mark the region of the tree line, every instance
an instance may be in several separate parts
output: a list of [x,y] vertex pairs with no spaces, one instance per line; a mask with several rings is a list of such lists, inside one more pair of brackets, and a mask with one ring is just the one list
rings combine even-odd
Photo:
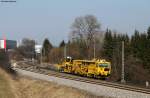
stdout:
[[[104,31],[101,30],[101,25],[96,17],[92,15],[85,15],[87,16],[76,17],[71,27],[71,31],[69,34],[69,40],[66,44],[64,40],[62,40],[62,41],[58,47],[54,47],[48,39],[48,38],[45,39],[43,43],[42,54],[43,58],[43,62],[55,63],[59,63],[64,57],[64,50],[66,45],[67,54],[66,52],[67,55],[72,57],[75,59],[87,59],[100,58],[105,59],[111,62],[112,64],[112,71],[111,80],[118,81],[120,81],[121,77],[121,50],[121,42],[124,41],[125,45],[125,75],[125,79],[128,81],[143,83],[143,81],[150,79],[150,74],[149,76],[150,70],[150,27],[148,28],[146,32],[139,32],[137,29],[131,37],[127,34],[115,32],[109,29],[109,28]],[[28,49],[28,53],[30,51],[28,48],[26,49],[23,44],[22,48],[27,51]],[[32,46],[35,43],[31,41],[32,45],[28,44],[28,46]],[[22,55],[24,55],[25,56],[27,52],[23,53],[20,51]],[[22,47],[18,48],[19,49]],[[31,50],[33,49],[32,47]]]
[[150,79],[150,74],[149,76],[150,70],[150,27],[148,28],[146,32],[139,32],[137,29],[131,37],[127,34],[115,32],[109,29],[105,30],[107,31],[102,31],[100,27],[101,26],[96,17],[91,15],[86,15],[88,16],[81,17],[77,17],[74,22],[71,29],[72,30],[69,36],[70,38],[67,44],[66,42],[65,44],[64,40],[60,43],[59,47],[55,47],[51,48],[49,59],[50,62],[57,63],[61,61],[61,60],[64,56],[64,49],[66,44],[67,50],[67,55],[72,57],[75,59],[93,59],[94,57],[94,46],[95,48],[95,57],[98,58],[105,59],[111,62],[112,64],[112,71],[111,80],[120,81],[121,77],[121,59],[122,53],[121,46],[122,46],[121,42],[124,41],[125,45],[125,78],[127,81],[131,81],[137,83],[137,82],[141,83],[141,84]]

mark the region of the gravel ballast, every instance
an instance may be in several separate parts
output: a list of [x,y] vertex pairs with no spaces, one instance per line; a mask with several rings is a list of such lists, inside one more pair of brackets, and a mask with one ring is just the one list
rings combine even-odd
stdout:
[[52,76],[45,75],[41,74],[28,71],[23,70],[16,68],[14,69],[20,74],[32,77],[38,79],[54,82],[59,84],[68,86],[76,88],[87,91],[88,92],[89,92],[98,96],[114,97],[117,98],[150,98],[150,94],[146,94],[132,91],[124,90],[116,88],[108,87],[100,85],[92,84],[78,81],[72,80],[61,78],[56,77]]

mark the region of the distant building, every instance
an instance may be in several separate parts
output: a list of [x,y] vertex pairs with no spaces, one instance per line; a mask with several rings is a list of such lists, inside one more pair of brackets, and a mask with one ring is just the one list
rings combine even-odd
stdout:
[[17,41],[13,40],[7,40],[1,39],[0,42],[0,49],[8,49],[6,50],[10,49],[13,49],[17,47]]
[[0,49],[6,49],[6,40],[0,40]]
[[13,49],[17,47],[17,41],[13,40],[6,40],[6,49]]
[[37,53],[41,53],[42,45],[35,45],[35,52]]

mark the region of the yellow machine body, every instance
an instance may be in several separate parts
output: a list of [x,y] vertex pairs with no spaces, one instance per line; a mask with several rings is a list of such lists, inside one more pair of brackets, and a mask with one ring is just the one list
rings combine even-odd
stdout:
[[103,59],[86,60],[74,60],[70,57],[69,59],[69,57],[65,59],[62,63],[57,65],[58,70],[63,72],[76,74],[90,77],[108,77],[111,73],[111,63]]

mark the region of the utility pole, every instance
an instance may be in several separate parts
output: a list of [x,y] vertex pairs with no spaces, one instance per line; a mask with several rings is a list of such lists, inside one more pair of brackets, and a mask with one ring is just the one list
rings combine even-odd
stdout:
[[94,52],[93,50],[94,54],[94,60],[96,56],[95,51],[96,50],[95,43],[95,36],[94,39]]
[[121,79],[121,83],[125,83],[125,77],[124,79],[125,74],[124,63],[124,41],[122,41],[122,68]]
[[41,51],[40,62],[42,65],[42,58],[43,60],[42,55],[43,55],[42,52],[42,48],[41,46]]
[[65,42],[64,51],[64,58],[66,58],[66,55],[67,47]]

